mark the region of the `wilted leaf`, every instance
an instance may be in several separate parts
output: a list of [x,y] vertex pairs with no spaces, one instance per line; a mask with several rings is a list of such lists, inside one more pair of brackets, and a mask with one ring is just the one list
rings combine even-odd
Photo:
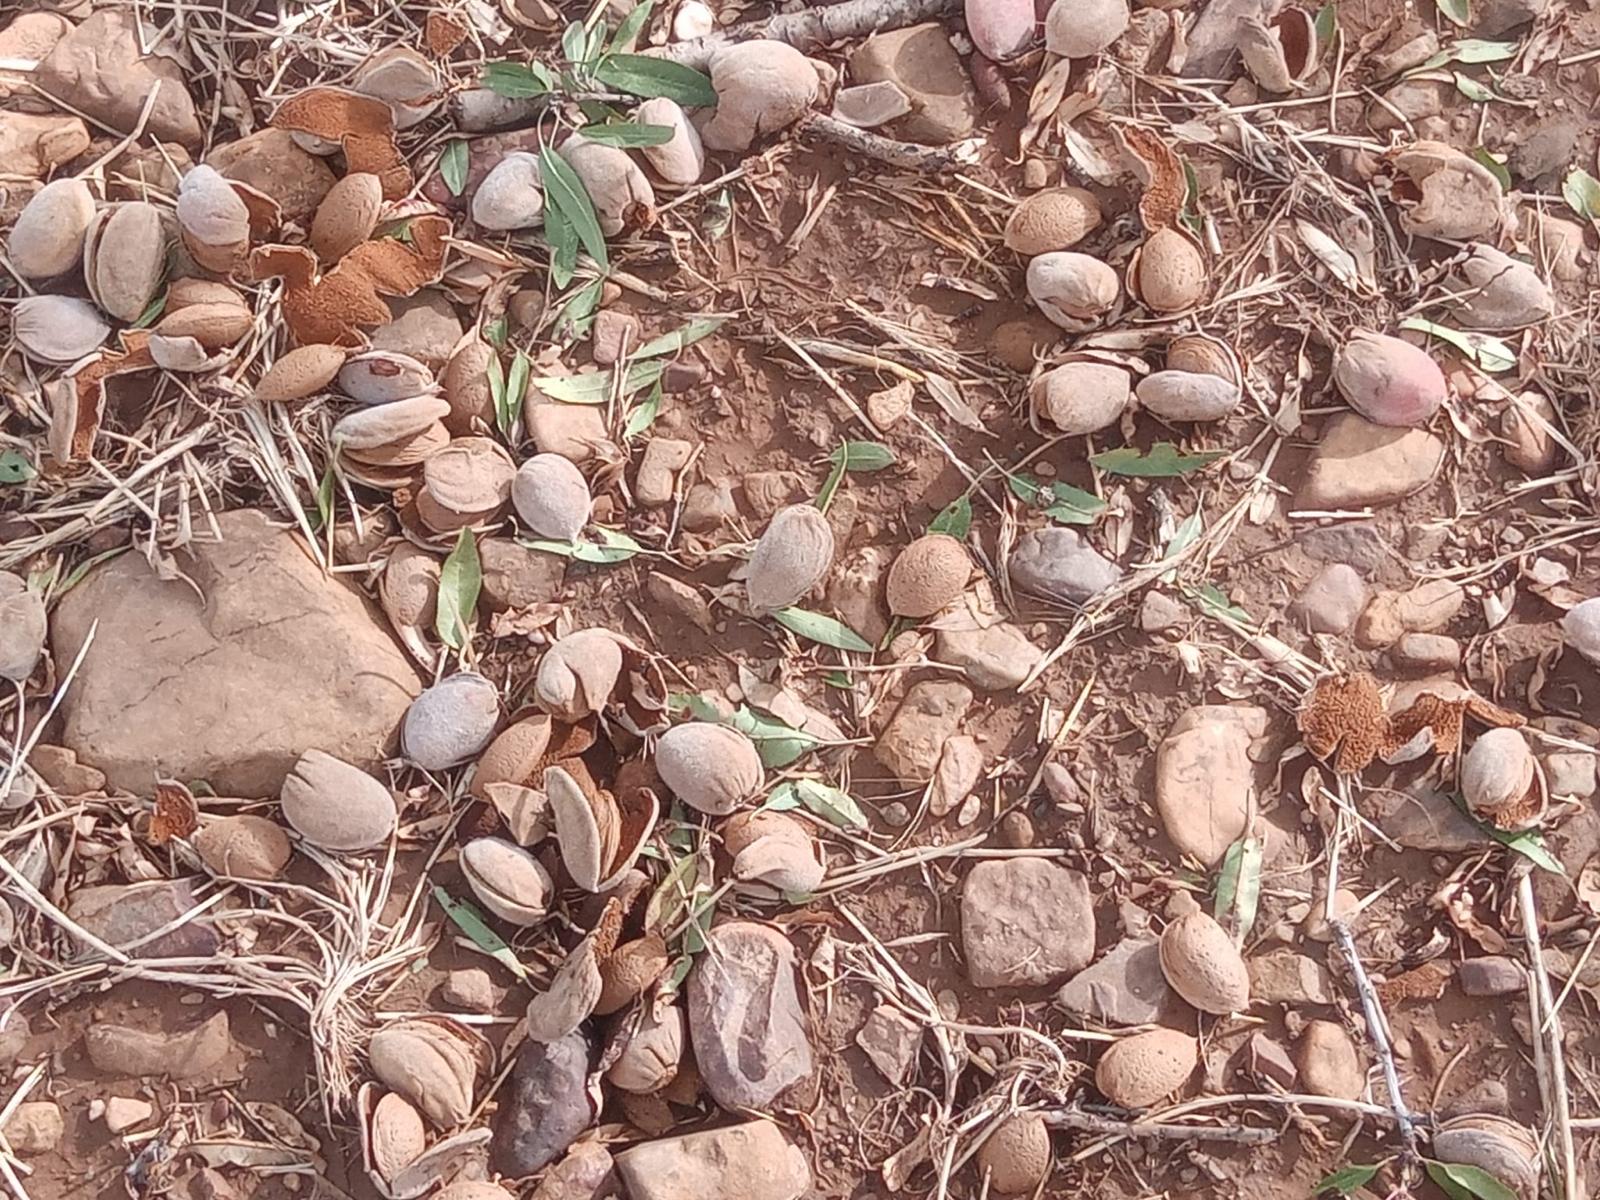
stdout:
[[689,322],[677,329],[661,335],[645,343],[631,354],[634,359],[646,359],[674,354],[708,336],[724,323],[724,318],[701,318]]
[[775,611],[772,616],[782,625],[799,636],[826,646],[846,651],[872,653],[872,647],[863,638],[841,622],[831,617],[793,606]]
[[1516,352],[1502,340],[1485,334],[1461,331],[1418,317],[1410,317],[1400,321],[1400,328],[1429,333],[1453,345],[1487,373],[1502,373],[1517,366]]
[[603,528],[598,529],[598,539],[591,541],[564,542],[549,540],[524,540],[520,543],[529,548],[560,555],[585,563],[609,565],[626,561],[642,552],[643,547],[625,532]]
[[1600,219],[1600,180],[1581,168],[1574,167],[1563,181],[1562,196],[1576,213],[1590,220]]
[[1334,1191],[1343,1196],[1348,1196],[1364,1186],[1377,1176],[1380,1168],[1375,1165],[1352,1165],[1333,1172],[1319,1180],[1314,1186],[1314,1193],[1319,1195],[1325,1192]]
[[764,807],[778,811],[802,807],[841,828],[850,829],[864,828],[867,824],[865,815],[855,800],[841,789],[810,778],[781,782],[770,796]]
[[1482,64],[1509,60],[1517,54],[1519,47],[1518,43],[1475,39],[1462,39],[1452,43],[1449,48],[1451,58],[1464,64]]
[[334,457],[330,456],[317,490],[315,499],[320,521],[318,530],[327,528],[332,523],[336,480],[335,461]]
[[[533,381],[538,391],[550,399],[567,403],[586,404],[605,404],[612,394],[613,378],[610,372],[592,372],[578,375],[541,377]],[[632,364],[623,375],[619,393],[625,398],[658,382],[665,370],[665,364],[657,362]]]
[[1231,601],[1227,595],[1214,585],[1209,583],[1201,586],[1190,593],[1202,610],[1213,616],[1225,617],[1241,624],[1248,624],[1251,620],[1250,613]]
[[1430,1178],[1453,1200],[1518,1200],[1518,1193],[1481,1167],[1425,1160],[1425,1168]]
[[470,903],[457,900],[442,887],[435,886],[432,893],[447,915],[473,944],[502,964],[520,980],[527,981],[526,971],[506,942],[489,927],[479,911]]
[[464,192],[468,174],[469,158],[468,142],[463,139],[455,139],[447,143],[440,159],[439,166],[441,176],[452,195],[460,197]]
[[436,608],[436,632],[443,643],[452,649],[460,650],[469,642],[482,580],[481,568],[474,535],[470,529],[461,529],[455,546],[441,567],[438,597]]
[[959,425],[987,436],[993,436],[979,415],[963,397],[957,385],[943,376],[930,372],[925,374],[924,382],[929,394],[942,411]]
[[1456,25],[1466,27],[1470,22],[1470,0],[1435,0],[1436,6],[1441,14]]
[[1146,454],[1142,454],[1134,447],[1123,447],[1093,455],[1090,460],[1093,465],[1109,474],[1137,477],[1177,477],[1199,470],[1226,456],[1224,451],[1208,451],[1189,454],[1181,452],[1171,442],[1159,442]]
[[881,443],[869,441],[845,441],[828,456],[830,462],[848,471],[860,471],[867,472],[878,471],[894,464],[896,457],[892,449]]
[[483,86],[499,95],[511,98],[527,98],[545,95],[554,90],[555,79],[543,65],[536,62],[525,64],[502,61],[485,64],[481,80]]
[[591,46],[597,54],[599,48],[596,40],[591,38],[590,31],[582,20],[571,22],[563,32],[562,41],[563,54],[571,65],[581,67],[589,64],[592,59]]
[[633,54],[609,54],[595,65],[595,78],[615,89],[645,98],[664,97],[672,99],[685,107],[711,107],[717,104],[717,95],[709,77],[690,67],[665,59]]
[[19,451],[12,449],[0,451],[0,485],[14,485],[24,483],[34,478],[37,472],[27,457]]
[[625,148],[632,148],[662,145],[672,140],[675,131],[668,126],[630,122],[610,122],[585,125],[581,131],[583,136],[593,142]]
[[970,530],[972,519],[972,506],[970,496],[964,493],[937,514],[928,527],[929,533],[943,533],[960,540],[965,540]]
[[595,262],[603,268],[608,262],[606,244],[593,204],[580,178],[571,166],[547,145],[540,148],[541,169],[546,195],[546,207],[560,212],[576,233],[579,242]]
[[1511,175],[1505,165],[1485,147],[1479,146],[1472,150],[1471,156],[1493,174],[1503,191],[1510,191],[1512,184]]

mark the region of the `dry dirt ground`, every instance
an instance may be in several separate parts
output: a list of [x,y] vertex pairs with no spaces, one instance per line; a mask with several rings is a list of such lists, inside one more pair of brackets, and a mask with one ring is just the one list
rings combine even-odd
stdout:
[[[1122,268],[1138,239],[1137,184],[1093,184],[1049,130],[1029,157],[1017,152],[1041,56],[1007,67],[1011,108],[983,112],[977,160],[949,173],[907,172],[787,133],[715,165],[739,175],[664,213],[658,227],[614,241],[613,259],[637,280],[611,307],[637,314],[650,337],[701,313],[730,319],[685,355],[705,379],[668,397],[652,431],[704,443],[693,478],[737,484],[754,471],[793,472],[793,500],[817,495],[842,440],[879,440],[895,452],[889,469],[847,475],[835,500],[840,557],[864,545],[903,546],[962,495],[973,500],[972,550],[1037,646],[1066,649],[1025,689],[979,694],[965,725],[986,754],[981,814],[966,826],[922,816],[906,829],[883,818],[887,805],[920,805],[863,747],[832,761],[872,821],[863,837],[898,865],[857,887],[767,912],[800,950],[819,1069],[773,1112],[811,1159],[817,1196],[885,1196],[884,1160],[912,1140],[946,1085],[929,1043],[907,1087],[888,1086],[854,1040],[878,994],[853,965],[863,926],[966,1027],[955,1114],[1080,1105],[1112,1117],[1090,1083],[1099,1048],[1043,989],[974,989],[962,964],[958,895],[970,853],[911,854],[964,841],[994,850],[1001,813],[1026,811],[1040,846],[1090,878],[1100,947],[1122,940],[1134,907],[1161,922],[1178,890],[1209,906],[1217,880],[1170,845],[1154,807],[1156,745],[1194,705],[1248,700],[1271,711],[1270,746],[1256,764],[1261,815],[1272,827],[1246,959],[1289,943],[1329,966],[1337,987],[1329,1006],[1259,1004],[1234,1017],[1189,1019],[1202,1041],[1202,1067],[1180,1097],[1255,1091],[1233,1054],[1258,1031],[1287,1047],[1312,1015],[1356,1031],[1376,1106],[1389,1106],[1349,968],[1335,943],[1306,936],[1302,920],[1326,887],[1328,814],[1309,803],[1294,714],[1311,679],[1330,670],[1369,670],[1385,684],[1409,677],[1384,650],[1305,633],[1288,606],[1325,561],[1355,562],[1375,589],[1450,578],[1469,598],[1447,629],[1465,652],[1457,679],[1519,714],[1600,721],[1600,676],[1560,646],[1559,611],[1528,581],[1540,556],[1565,566],[1571,595],[1600,593],[1600,524],[1595,515],[1596,377],[1590,274],[1559,285],[1560,317],[1508,339],[1520,357],[1505,386],[1544,391],[1576,449],[1533,478],[1504,461],[1497,398],[1457,394],[1437,423],[1450,448],[1439,477],[1403,502],[1335,520],[1291,515],[1324,420],[1344,406],[1329,384],[1330,340],[1355,324],[1390,330],[1428,295],[1415,274],[1455,252],[1448,244],[1401,238],[1372,171],[1392,138],[1368,129],[1372,61],[1402,23],[1463,37],[1426,4],[1414,15],[1382,0],[1339,0],[1338,92],[1282,101],[1176,84],[1160,71],[1119,66],[1116,116],[1156,130],[1194,170],[1196,210],[1217,240],[1210,302],[1170,320],[1129,307],[1117,326],[1135,350],[1196,327],[1233,342],[1247,370],[1247,401],[1222,423],[1170,426],[1141,413],[1091,439],[1052,437],[1026,411],[1033,357],[1072,347],[1026,300],[1021,261],[1000,238],[1028,166],[1050,183],[1089,184],[1108,217],[1078,248]],[[35,1093],[59,1103],[67,1126],[56,1150],[22,1157],[31,1173],[10,1185],[37,1199],[150,1195],[188,1176],[159,1169],[173,1130],[230,1128],[244,1143],[317,1145],[325,1176],[228,1169],[237,1196],[373,1196],[349,1119],[326,1126],[304,1021],[259,995],[225,1000],[237,1046],[220,1082],[203,1087],[117,1081],[154,1102],[161,1119],[125,1143],[89,1113],[113,1088],[86,1060],[82,1032],[102,1019],[173,1030],[210,999],[205,990],[133,981],[61,985],[34,997],[13,1084],[43,1063]],[[1059,1132],[1045,1196],[1301,1197],[1339,1166],[1390,1159],[1401,1146],[1387,1116],[1241,1101],[1210,1113],[1217,1124],[1275,1130],[1261,1146]],[[647,554],[613,566],[572,565],[561,602],[574,628],[604,624],[671,661],[677,687],[737,694],[740,666],[773,673],[857,738],[872,739],[909,684],[936,671],[883,651],[835,688],[840,656],[722,608],[711,636],[646,600],[643,579],[663,561]],[[1527,958],[1512,851],[1391,849],[1376,829],[1352,827],[1343,842],[1340,883],[1363,899],[1354,944],[1375,981],[1489,952]],[[1384,997],[1404,1096],[1421,1114],[1496,1109],[1556,1138],[1526,995],[1468,999],[1446,972],[1438,996]],[[1560,182],[1571,165],[1595,170],[1600,14],[1558,0],[1536,26],[1505,35],[1539,58],[1458,69],[1500,88],[1494,103],[1451,89],[1434,135],[1504,156],[1558,120],[1577,117],[1578,132],[1537,186],[1518,177],[1524,204],[1567,215]],[[1187,517],[1200,516],[1202,533],[1173,571],[1084,616],[1002,588],[1017,532],[1043,523],[1008,491],[1001,470],[1025,469],[1099,494],[1111,507],[1089,536],[1127,568],[1160,561]],[[315,42],[263,49],[268,7],[160,7],[159,14],[241,69],[228,81],[259,112],[334,62]],[[183,484],[220,510],[283,501],[252,469],[251,433],[214,397],[163,395],[119,410],[162,412],[161,436],[203,427]],[[1536,879],[1545,943],[1581,955],[1597,930],[1600,889],[1583,869],[1600,850],[1600,819],[1586,799],[1563,807],[1544,840],[1566,873]],[[1559,1008],[1578,1182],[1548,1195],[1594,1195],[1600,1180],[1600,1015],[1594,990],[1579,984]],[[955,420],[919,388],[913,414],[883,433],[866,428],[845,404],[896,381],[829,345],[957,379],[976,420]],[[1,537],[22,544],[67,524],[108,483],[45,473],[25,487],[0,489]],[[1375,292],[1343,288],[1296,230],[1329,224],[1343,204],[1378,228]],[[435,913],[433,947],[382,999],[385,1014],[429,1010],[450,971],[487,961]],[[1203,471],[1165,480],[1113,477],[1089,464],[1090,452],[1166,441],[1225,455]],[[24,571],[60,553],[67,568],[150,533],[141,501],[12,565]],[[513,695],[525,692],[538,650],[479,629],[484,672]],[[13,353],[0,416],[7,447],[40,447],[44,434]],[[90,804],[84,836],[101,848],[141,838],[138,799]],[[330,46],[371,46],[425,14],[405,4],[406,19],[357,11],[309,18],[350,24]],[[422,823],[396,865],[391,917],[420,884],[441,825]],[[730,559],[678,541],[673,573],[710,590],[726,585]],[[527,990],[491,964],[506,1001],[484,1031],[498,1042],[518,1015]],[[667,546],[659,515],[627,511],[617,494],[615,517],[651,550]],[[557,33],[527,27],[489,57],[548,54]],[[541,976],[558,958],[542,928],[510,939]],[[44,964],[19,942],[0,990],[16,995]],[[1044,757],[1066,766],[1082,794],[1068,803],[1039,784]],[[1140,619],[1147,590],[1174,597],[1180,615],[1154,633]],[[424,163],[451,128],[441,114],[402,141]],[[711,538],[737,548],[765,523],[743,496],[736,526]],[[211,107],[216,77],[200,70],[193,84],[219,142],[235,135]],[[1361,788],[1408,787],[1426,763],[1370,771]],[[467,895],[448,849],[428,881]],[[638,1134],[616,1104],[598,1120],[619,1141]],[[539,350],[549,331],[511,323],[511,344]],[[449,836],[494,829],[494,816],[473,810]],[[1238,610],[1226,623],[1196,594],[1207,586]],[[970,1165],[949,1180],[953,1195],[981,1194]],[[445,72],[470,83],[477,61],[463,50]],[[1281,663],[1263,657],[1258,631],[1289,647]],[[118,446],[107,461],[124,478],[139,460]],[[904,1190],[929,1194],[936,1174],[923,1166]],[[836,872],[859,856],[835,841]],[[173,546],[182,535],[164,520],[157,541]],[[308,508],[315,481],[293,480]],[[71,859],[65,827],[52,852]]]

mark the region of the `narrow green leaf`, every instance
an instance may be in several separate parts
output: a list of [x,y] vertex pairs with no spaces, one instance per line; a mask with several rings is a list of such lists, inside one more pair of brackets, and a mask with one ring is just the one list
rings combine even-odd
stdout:
[[443,643],[452,649],[460,650],[469,642],[482,581],[482,573],[475,537],[470,529],[461,529],[454,548],[441,567],[435,625],[437,634]]
[[1470,22],[1470,7],[1469,0],[1435,0],[1438,10],[1446,19],[1459,26],[1466,27]]
[[1577,214],[1589,220],[1600,220],[1600,181],[1584,169],[1574,167],[1565,178],[1562,190],[1563,197]]
[[[591,372],[579,375],[542,377],[533,380],[533,385],[549,399],[567,403],[590,404],[605,404],[612,394],[613,380],[611,372]],[[622,377],[620,393],[625,398],[658,382],[665,370],[665,363],[636,363],[629,367]]]
[[973,513],[970,496],[963,494],[937,514],[928,527],[929,533],[943,533],[960,540],[965,540],[971,527]]
[[568,62],[575,67],[581,67],[588,64],[589,32],[583,21],[574,21],[567,26],[562,35],[562,51]]
[[549,540],[522,540],[520,544],[530,548],[567,557],[577,561],[600,565],[610,565],[626,561],[642,552],[643,547],[627,533],[601,527],[595,541],[581,540],[572,543]]
[[590,141],[623,148],[633,148],[663,145],[672,140],[675,131],[669,126],[631,122],[588,124],[581,129],[582,135]]
[[467,180],[469,163],[469,152],[467,140],[455,139],[447,143],[439,162],[440,174],[452,195],[460,197],[464,192]]
[[850,690],[854,689],[854,683],[849,674],[841,670],[834,670],[826,673],[822,676],[823,682],[828,686],[845,690]]
[[127,551],[128,547],[116,547],[92,556],[76,566],[55,586],[51,593],[51,600],[57,600],[73,588],[96,566]]
[[1380,1168],[1375,1165],[1352,1165],[1333,1172],[1319,1180],[1314,1186],[1314,1193],[1318,1195],[1333,1190],[1343,1196],[1348,1196],[1372,1181],[1377,1175]]
[[525,351],[518,349],[515,353],[506,384],[506,405],[514,416],[519,410],[525,395],[531,370],[531,360]]
[[772,615],[778,623],[801,637],[840,650],[871,654],[873,648],[861,636],[839,621],[831,617],[792,606],[775,611]]
[[845,475],[845,468],[842,460],[835,460],[832,465],[826,478],[814,502],[819,511],[826,513]]
[[507,98],[529,98],[545,95],[554,90],[555,80],[546,67],[536,62],[524,64],[505,61],[486,63],[480,81],[485,88]]
[[15,485],[24,483],[36,477],[37,471],[28,458],[20,451],[13,449],[0,450],[0,485]]
[[556,321],[554,331],[556,339],[562,341],[583,336],[589,331],[598,308],[604,282],[599,278],[592,280],[573,292],[564,302]]
[[336,478],[334,457],[330,457],[318,487],[315,499],[319,518],[318,530],[329,528],[333,520]]
[[1509,191],[1512,185],[1511,175],[1505,165],[1489,151],[1486,147],[1478,146],[1471,151],[1471,156],[1493,174],[1503,191]]
[[576,272],[579,245],[576,230],[563,212],[552,203],[547,186],[543,225],[545,238],[551,252],[551,281],[557,289],[565,289],[572,281]]
[[664,97],[672,99],[687,107],[711,107],[717,103],[717,95],[709,77],[694,69],[666,59],[633,54],[611,54],[599,60],[595,67],[595,78],[614,89],[645,98]]
[[1241,941],[1247,937],[1255,921],[1259,905],[1263,848],[1261,839],[1244,837],[1230,845],[1223,859],[1216,886],[1213,915],[1218,922],[1226,922],[1231,915],[1234,921],[1235,939]]
[[1481,1167],[1430,1160],[1424,1160],[1425,1169],[1432,1180],[1454,1200],[1519,1200],[1516,1191]]
[[624,440],[630,440],[648,429],[653,424],[659,412],[664,397],[661,386],[658,381],[652,389],[650,395],[642,402],[630,410],[624,429]]
[[1045,505],[1044,512],[1058,523],[1073,525],[1090,525],[1108,510],[1108,503],[1091,493],[1062,482],[1053,482],[1049,490],[1050,503]]
[[[765,766],[777,768],[789,765],[817,747],[821,742],[816,736],[794,728],[775,716],[755,711],[742,704],[726,723],[743,733],[756,745]],[[714,711],[710,719],[720,720]]]
[[1475,39],[1462,39],[1452,43],[1449,48],[1452,59],[1461,63],[1472,65],[1505,61],[1514,57],[1519,49],[1518,43]]
[[508,318],[503,315],[483,327],[483,335],[486,341],[498,350],[502,350],[506,347],[508,340],[509,327]]
[[491,399],[496,415],[496,423],[503,436],[510,437],[514,425],[515,415],[507,402],[507,393],[505,371],[498,352],[491,357],[487,370],[487,378]]
[[1452,72],[1457,90],[1469,99],[1475,102],[1490,102],[1498,98],[1492,89],[1459,71]]
[[1143,455],[1134,447],[1123,447],[1093,455],[1090,460],[1095,467],[1114,475],[1150,478],[1178,477],[1199,470],[1224,457],[1225,451],[1211,451],[1188,454],[1181,452],[1170,442],[1159,442]]
[[547,146],[540,148],[541,167],[548,207],[556,209],[570,222],[580,243],[597,265],[608,266],[606,243],[592,202],[577,172],[558,154]]
[[1248,612],[1231,601],[1227,595],[1214,585],[1207,583],[1196,589],[1188,589],[1187,593],[1203,611],[1212,616],[1225,617],[1241,624],[1248,624],[1253,620]]
[[436,885],[433,890],[434,897],[446,914],[475,946],[504,965],[520,980],[527,982],[526,970],[506,942],[490,928],[481,914],[472,904],[454,899],[443,887]]
[[1557,875],[1565,875],[1565,869],[1561,861],[1550,851],[1541,834],[1536,829],[1517,832],[1508,832],[1479,821],[1481,828],[1492,838],[1514,852],[1526,858],[1540,868]]
[[167,296],[164,292],[152,300],[133,322],[132,327],[138,329],[150,328],[162,315],[167,303]]
[[646,359],[674,354],[708,336],[724,323],[725,318],[702,318],[688,322],[684,326],[650,340],[631,354],[634,359]]
[[1488,373],[1503,373],[1517,366],[1517,353],[1502,340],[1485,334],[1461,331],[1418,317],[1410,317],[1400,321],[1400,328],[1428,333],[1449,343]]
[[685,853],[674,862],[659,885],[651,895],[645,907],[643,924],[646,931],[665,933],[677,924],[686,903],[685,897],[693,894],[696,887],[699,860],[695,853]]
[[1319,46],[1326,48],[1331,47],[1338,29],[1337,12],[1337,3],[1333,0],[1328,0],[1317,13],[1314,24]]
[[653,10],[654,0],[644,0],[632,9],[620,23],[608,46],[611,53],[632,51]]
[[896,455],[891,448],[881,443],[869,441],[845,441],[830,454],[829,461],[848,471],[872,472],[887,468],[896,462]]
[[865,828],[868,822],[864,813],[854,799],[841,789],[811,778],[802,778],[781,782],[769,797],[764,807],[777,811],[791,810],[798,806],[812,812],[840,828],[849,829]]

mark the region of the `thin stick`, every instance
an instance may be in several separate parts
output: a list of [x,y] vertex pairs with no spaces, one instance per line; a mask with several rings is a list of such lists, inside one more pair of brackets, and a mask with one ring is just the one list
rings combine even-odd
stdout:
[[1201,1140],[1253,1145],[1263,1144],[1277,1140],[1282,1134],[1276,1129],[1229,1126],[1216,1127],[1135,1121],[1121,1121],[1076,1110],[1047,1110],[1039,1114],[1048,1127],[1133,1138],[1159,1140]]
[[812,113],[801,120],[795,128],[799,134],[812,136],[895,167],[938,174],[951,171],[963,164],[963,154],[951,148],[923,146],[890,138],[821,113]]
[[829,44],[862,37],[887,29],[902,28],[956,13],[962,6],[961,0],[847,0],[838,4],[775,16],[766,20],[750,22],[689,41],[663,47],[658,53],[669,60],[704,69],[717,50],[731,44],[758,38],[785,42],[807,52]]
[[[1523,870],[1518,878],[1518,898],[1530,971],[1534,982],[1533,997],[1537,1000],[1534,1016],[1547,1047],[1548,1093],[1545,1098],[1547,1116],[1555,1122],[1560,1145],[1563,1177],[1562,1188],[1566,1200],[1579,1200],[1577,1188],[1577,1171],[1570,1104],[1567,1087],[1562,1027],[1543,960],[1535,897],[1529,871]],[[1537,1020],[1541,1009],[1546,1016],[1542,1024]]]

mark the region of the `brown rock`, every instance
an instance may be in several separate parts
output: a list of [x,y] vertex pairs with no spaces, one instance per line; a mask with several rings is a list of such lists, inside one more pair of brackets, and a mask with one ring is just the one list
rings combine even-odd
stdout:
[[1377,425],[1353,413],[1336,415],[1328,423],[1307,470],[1297,501],[1301,508],[1339,509],[1391,503],[1422,489],[1432,480],[1444,458],[1444,443],[1428,430]]
[[372,349],[393,351],[408,354],[438,372],[445,366],[464,333],[461,321],[450,301],[436,290],[425,290],[413,296],[388,301],[394,317],[390,322],[371,331],[369,341]]
[[713,631],[714,623],[709,604],[699,591],[689,584],[660,572],[652,572],[646,579],[646,592],[650,599],[671,619],[696,626],[708,634]]
[[61,115],[38,115],[7,111],[0,113],[0,161],[5,164],[6,173],[35,179],[44,177],[54,168],[89,150],[91,140],[84,122],[77,117]]
[[945,742],[955,735],[973,699],[971,690],[959,682],[947,680],[923,680],[913,685],[876,744],[874,752],[879,761],[906,786],[919,786],[934,778]]
[[1314,1020],[1307,1025],[1298,1048],[1298,1062],[1302,1085],[1313,1094],[1349,1100],[1359,1099],[1365,1090],[1366,1074],[1354,1041],[1342,1025],[1327,1020]]
[[226,178],[245,184],[269,196],[278,203],[284,220],[302,222],[310,217],[335,182],[335,177],[325,160],[302,149],[286,129],[265,128],[235,141],[220,144],[204,160]]
[[796,1200],[810,1189],[811,1177],[804,1152],[788,1142],[780,1128],[769,1120],[757,1121],[634,1145],[616,1156],[616,1169],[631,1200]]
[[155,774],[206,781],[222,794],[245,797],[274,795],[294,762],[308,749],[320,749],[356,765],[370,765],[388,755],[400,717],[422,684],[381,619],[357,592],[318,567],[295,534],[274,526],[260,510],[237,510],[218,517],[223,542],[196,541],[177,556],[184,579],[164,580],[137,554],[123,555],[97,568],[63,597],[54,614],[52,634],[57,661],[72,662],[95,621],[99,628],[65,704],[64,742],[115,784],[136,791],[148,790]]
[[760,518],[768,519],[783,506],[804,500],[806,493],[804,481],[796,472],[784,470],[767,470],[747,473],[742,480],[743,490],[753,512]]
[[61,796],[72,797],[103,791],[107,783],[105,773],[90,767],[80,764],[76,753],[64,747],[42,743],[35,747],[29,759],[29,765],[49,787]]
[[4,1128],[5,1137],[12,1150],[21,1155],[30,1155],[53,1152],[64,1136],[64,1117],[58,1105],[50,1101],[28,1101],[20,1104],[6,1121]]
[[535,398],[531,389],[524,407],[524,420],[529,436],[539,452],[558,454],[580,465],[593,458],[597,448],[609,443],[603,412],[598,406],[550,402]]
[[568,560],[564,557],[528,548],[510,539],[490,538],[480,542],[479,549],[482,577],[482,601],[493,611],[512,609],[520,610],[555,601],[563,590]]
[[941,24],[931,22],[907,28],[874,34],[850,56],[850,78],[859,83],[890,81],[899,86],[911,102],[912,112],[895,127],[909,140],[942,145],[968,136],[976,126],[977,100],[968,74]]
[[223,1063],[233,1049],[227,1013],[219,1010],[198,1026],[185,1032],[171,1034],[141,1030],[108,1022],[98,1022],[89,1026],[85,1034],[85,1045],[90,1061],[97,1070],[111,1077],[165,1076],[177,1080],[186,1080],[208,1075]]
[[607,366],[615,364],[629,351],[637,349],[641,343],[640,322],[637,316],[616,310],[607,309],[596,314],[592,335],[592,356],[596,364]]
[[968,874],[961,896],[961,936],[969,978],[976,987],[1022,987],[1048,984],[1084,969],[1093,957],[1095,946],[1095,922],[1087,879],[1081,874],[1040,859],[1016,858],[981,862]]
[[635,494],[641,505],[656,506],[670,503],[675,493],[677,473],[687,464],[695,449],[691,442],[673,438],[655,437],[647,443],[636,475]]
[[688,1012],[696,1062],[709,1094],[723,1107],[765,1109],[787,1088],[811,1074],[813,1061],[804,1012],[795,984],[795,953],[789,940],[771,927],[747,921],[731,921],[714,927],[707,936],[707,952],[697,957],[688,982]]
[[[116,949],[124,949],[130,958],[207,957],[217,952],[221,942],[209,918],[200,916],[152,939],[152,935],[197,906],[193,881],[187,878],[174,881],[162,880],[123,885],[103,885],[79,888],[71,894],[65,911],[83,930]],[[99,952],[86,944],[81,948],[92,957],[100,957]]]
[[144,128],[145,135],[173,140],[193,149],[202,142],[203,131],[187,87],[183,68],[174,59],[142,53],[138,17],[132,9],[104,8],[92,13],[82,24],[61,39],[35,73],[35,81],[43,92],[119,132],[131,132],[136,126],[151,90],[160,89]]

